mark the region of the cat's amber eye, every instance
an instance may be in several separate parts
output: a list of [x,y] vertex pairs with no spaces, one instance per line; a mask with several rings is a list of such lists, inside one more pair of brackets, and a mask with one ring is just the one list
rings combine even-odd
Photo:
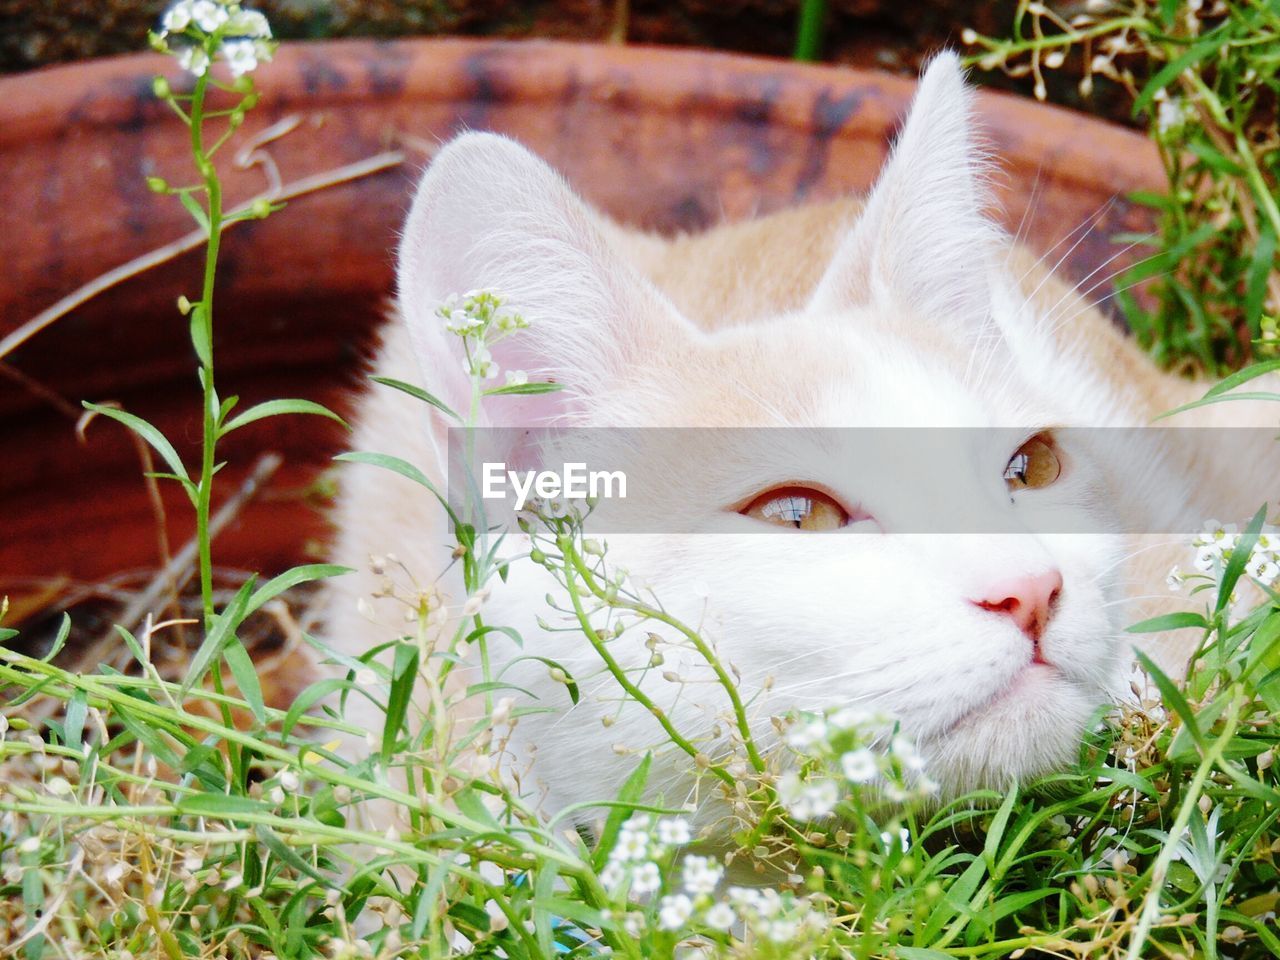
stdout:
[[807,487],[792,486],[773,489],[759,496],[740,511],[743,515],[779,526],[818,532],[838,529],[850,523],[850,515],[829,495]]
[[1004,472],[1004,478],[1010,491],[1024,489],[1039,489],[1050,485],[1058,479],[1062,471],[1061,461],[1050,437],[1044,434],[1038,434],[1022,444],[1009,461]]

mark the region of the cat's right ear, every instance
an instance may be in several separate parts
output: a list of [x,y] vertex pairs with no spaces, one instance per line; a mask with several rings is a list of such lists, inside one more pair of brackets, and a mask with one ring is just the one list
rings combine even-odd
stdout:
[[[523,370],[531,380],[556,381],[563,390],[534,397],[506,396],[487,401],[485,423],[495,425],[566,421],[619,381],[636,376],[647,356],[685,349],[695,332],[663,295],[610,248],[596,216],[549,166],[511,139],[488,133],[465,133],[439,151],[421,182],[399,247],[398,298],[427,387],[457,410],[466,411],[471,398],[461,339],[446,329],[436,310],[450,295],[489,289],[531,324],[495,345],[492,356],[502,371]],[[490,384],[502,385],[502,373]]]
[[971,91],[966,85],[960,61],[954,53],[944,52],[933,58],[924,73],[890,157],[868,197],[861,216],[844,239],[811,299],[811,310],[838,310],[852,305],[877,307],[894,317],[906,306],[922,317],[983,324],[989,314],[988,266],[1000,232],[986,214],[985,157],[975,140]]

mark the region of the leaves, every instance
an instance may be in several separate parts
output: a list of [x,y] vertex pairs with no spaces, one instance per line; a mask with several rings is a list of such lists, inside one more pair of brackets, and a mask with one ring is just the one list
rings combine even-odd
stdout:
[[183,478],[188,476],[181,459],[172,445],[157,428],[140,417],[110,406],[84,402],[83,406],[89,410],[123,424],[149,444],[161,457],[174,475]]
[[259,403],[238,415],[222,427],[219,435],[224,436],[244,426],[265,418],[291,414],[317,415],[331,419],[349,430],[349,427],[343,419],[322,405],[314,402],[302,399],[277,399]]
[[422,388],[413,385],[396,379],[387,377],[374,376],[370,378],[373,382],[398,390],[425,402],[441,411],[456,421],[461,422],[462,418],[441,400]]
[[211,666],[223,652],[223,648],[243,621],[255,580],[252,576],[241,587],[232,601],[213,622],[191,663],[180,689],[180,695],[184,699],[195,685],[199,683]]

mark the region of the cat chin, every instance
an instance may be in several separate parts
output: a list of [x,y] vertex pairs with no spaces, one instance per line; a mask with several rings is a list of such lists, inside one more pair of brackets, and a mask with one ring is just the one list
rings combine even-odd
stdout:
[[1037,777],[1069,767],[1076,758],[1085,728],[1095,709],[1106,699],[1103,692],[1067,678],[1053,668],[1033,665],[1003,690],[967,713],[943,733],[920,743],[930,776],[940,784],[944,798],[979,789],[1005,789],[1015,782],[1024,783]]

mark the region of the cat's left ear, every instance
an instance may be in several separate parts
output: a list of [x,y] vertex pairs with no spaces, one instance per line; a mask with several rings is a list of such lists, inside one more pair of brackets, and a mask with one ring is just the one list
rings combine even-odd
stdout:
[[988,264],[999,230],[984,212],[987,202],[983,174],[984,158],[973,142],[971,98],[958,57],[950,51],[935,56],[922,77],[902,131],[857,223],[843,240],[810,301],[811,310],[836,310],[854,305],[908,308],[916,315],[946,321],[959,317],[971,323],[983,323],[989,311]]

